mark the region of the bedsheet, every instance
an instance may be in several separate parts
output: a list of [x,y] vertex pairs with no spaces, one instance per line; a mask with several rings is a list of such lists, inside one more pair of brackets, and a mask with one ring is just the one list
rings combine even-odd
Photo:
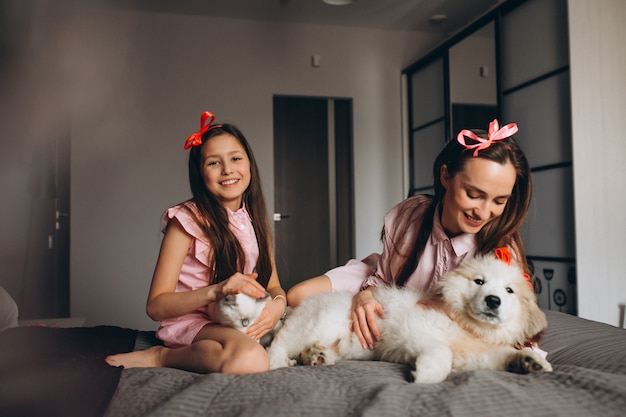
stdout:
[[519,375],[504,372],[478,371],[456,373],[440,384],[415,384],[408,381],[408,366],[383,362],[342,361],[333,366],[284,368],[254,375],[199,374],[173,369],[157,368],[124,370],[117,390],[106,413],[107,417],[169,416],[270,416],[274,417],[289,416],[489,416],[504,415],[527,416],[623,416],[626,412],[626,330],[553,311],[546,311],[549,323],[540,347],[548,352],[548,358],[554,366],[554,373]]

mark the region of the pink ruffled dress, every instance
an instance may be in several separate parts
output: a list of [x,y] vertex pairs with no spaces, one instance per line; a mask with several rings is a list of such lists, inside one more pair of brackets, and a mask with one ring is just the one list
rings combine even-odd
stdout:
[[[213,272],[208,264],[212,250],[209,241],[191,215],[183,206],[186,206],[197,213],[197,209],[194,202],[187,202],[168,209],[165,214],[163,220],[165,225],[163,232],[170,220],[175,218],[193,239],[182,266],[178,282],[176,286],[176,292],[189,291],[208,286],[210,277]],[[175,318],[163,320],[157,332],[157,337],[163,341],[166,346],[173,347],[181,347],[191,344],[200,330],[211,321],[207,314],[207,308],[203,307],[191,313]],[[246,256],[246,261],[243,273],[247,274],[253,272],[259,255],[259,247],[249,214],[246,209],[243,207],[235,212],[227,209],[229,217],[229,226],[239,241]]]

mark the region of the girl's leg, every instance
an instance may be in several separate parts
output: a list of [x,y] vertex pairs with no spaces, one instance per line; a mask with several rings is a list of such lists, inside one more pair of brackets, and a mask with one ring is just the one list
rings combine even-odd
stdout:
[[306,298],[318,294],[332,291],[332,287],[330,279],[325,274],[320,276],[314,277],[301,282],[292,287],[287,293],[287,300],[289,306],[296,307]]
[[264,347],[247,335],[238,330],[228,327],[215,324],[207,324],[198,334],[190,346],[190,352],[184,352],[180,355],[176,354],[166,359],[170,362],[169,366],[179,367],[177,363],[186,367],[182,369],[197,370],[194,372],[217,372],[231,374],[245,374],[269,371],[269,359]]
[[266,351],[261,345],[245,334],[233,328],[208,323],[198,334],[191,345],[175,349],[158,346],[146,350],[109,356],[105,359],[111,366],[122,366],[126,368],[141,367],[171,367],[201,373],[219,372],[233,374],[242,374],[262,372],[269,370],[269,361]]

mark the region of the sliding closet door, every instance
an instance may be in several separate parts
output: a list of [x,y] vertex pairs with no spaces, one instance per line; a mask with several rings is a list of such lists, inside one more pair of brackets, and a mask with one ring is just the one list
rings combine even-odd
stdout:
[[520,130],[517,136],[526,153],[531,166],[534,185],[533,203],[529,217],[523,229],[523,238],[529,261],[534,271],[534,281],[540,307],[576,314],[575,230],[574,215],[569,67],[567,17],[567,0],[529,0],[502,16],[500,28],[499,56],[501,65],[502,107],[503,120],[518,123]]
[[409,160],[410,182],[409,195],[433,192],[433,177],[432,166],[436,157],[448,141],[452,139],[462,128],[474,128],[487,129],[489,122],[498,116],[498,100],[494,24],[491,19],[481,19],[448,40],[436,50],[427,55],[405,70],[407,82],[409,127]]
[[410,195],[428,192],[433,192],[433,180],[432,167],[434,159],[444,146],[448,135],[446,127],[446,121],[448,114],[446,110],[447,106],[447,53],[438,56],[426,63],[408,76],[409,104],[409,124],[410,128],[409,137]]

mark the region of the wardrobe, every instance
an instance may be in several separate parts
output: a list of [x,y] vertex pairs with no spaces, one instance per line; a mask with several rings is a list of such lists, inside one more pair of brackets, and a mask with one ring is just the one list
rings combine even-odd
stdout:
[[522,230],[522,235],[538,301],[542,308],[577,314],[577,287],[572,155],[572,132],[567,7],[567,0],[539,0],[517,1],[510,0],[495,8],[403,71],[407,89],[409,177],[409,195],[432,192],[432,161],[448,140],[455,140],[456,135],[462,128],[477,128],[487,130],[490,121],[497,118],[501,126],[513,122],[518,123],[519,131],[516,137],[525,151],[531,166],[534,188],[531,210]]

